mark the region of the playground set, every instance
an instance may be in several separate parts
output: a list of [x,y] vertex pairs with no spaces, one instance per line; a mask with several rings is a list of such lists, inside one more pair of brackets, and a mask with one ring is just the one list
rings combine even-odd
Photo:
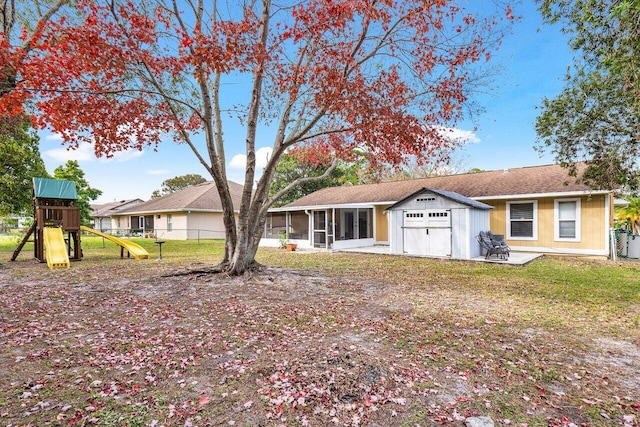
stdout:
[[78,198],[75,183],[71,181],[40,178],[33,178],[34,222],[19,245],[13,253],[11,261],[15,261],[20,252],[29,239],[33,234],[34,252],[34,257],[41,262],[47,262],[48,268],[70,268],[70,260],[81,260],[82,256],[81,241],[81,231],[92,233],[118,244],[121,248],[121,259],[126,248],[128,257],[132,256],[136,259],[149,259],[149,253],[139,245],[133,242],[115,237],[81,225],[80,220],[80,209],[75,205]]

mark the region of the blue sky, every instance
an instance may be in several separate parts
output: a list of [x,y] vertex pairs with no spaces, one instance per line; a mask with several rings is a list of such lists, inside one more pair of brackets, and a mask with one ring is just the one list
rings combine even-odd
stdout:
[[[506,39],[494,59],[503,69],[497,78],[498,83],[492,93],[479,99],[486,111],[473,122],[465,121],[458,124],[459,131],[469,136],[470,142],[455,155],[463,169],[477,168],[492,170],[554,163],[549,153],[542,156],[533,149],[536,139],[534,125],[543,97],[554,97],[563,88],[563,79],[573,55],[567,46],[567,40],[558,27],[543,24],[533,0],[525,0],[514,8],[516,14],[523,17]],[[40,150],[48,171],[52,173],[55,168],[70,159],[77,160],[91,186],[102,190],[103,194],[95,203],[102,203],[132,198],[148,199],[153,191],[160,188],[163,181],[169,178],[195,172],[211,180],[207,172],[186,145],[180,145],[169,141],[161,144],[156,150],[122,152],[111,159],[97,159],[90,145],[81,146],[78,150],[70,151],[63,147],[59,136],[41,130]],[[240,142],[236,151],[233,146],[227,147],[228,179],[243,183],[243,130],[226,129],[225,137]],[[258,155],[268,152],[271,140],[267,137],[257,143]]]

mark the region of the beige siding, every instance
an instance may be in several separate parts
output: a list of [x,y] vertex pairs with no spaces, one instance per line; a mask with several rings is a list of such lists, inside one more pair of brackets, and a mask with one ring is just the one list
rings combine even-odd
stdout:
[[112,228],[111,233],[115,235],[120,235],[125,233],[129,231],[130,227],[130,217],[125,215],[116,216],[114,215],[111,222]]
[[[591,197],[587,196],[580,197],[581,209],[580,207],[581,217],[580,241],[576,242],[566,241],[559,241],[555,239],[554,226],[555,216],[554,218],[555,200],[566,199],[562,197],[537,199],[538,229],[538,235],[536,240],[522,240],[510,239],[507,243],[511,246],[540,250],[546,248],[560,252],[567,250],[571,252],[582,253],[592,251],[606,251],[605,243],[609,225],[605,223],[606,207],[606,200],[610,195],[596,195]],[[507,215],[506,200],[483,200],[483,202],[495,207],[490,213],[490,225],[491,231],[507,236]]]
[[[218,238],[224,238],[224,226],[221,213],[203,212],[173,212],[167,213],[155,214],[154,218],[157,237],[165,239],[186,240]],[[172,230],[168,232],[168,215],[171,215]]]
[[214,230],[220,230],[224,231],[224,225],[222,219],[222,215],[219,213],[213,213],[193,212],[189,214],[188,220],[188,224],[190,229]]
[[[183,240],[187,239],[187,215],[183,212],[173,212],[167,213],[155,214],[154,225],[156,232],[156,237],[160,239]],[[171,214],[171,231],[168,230],[169,227],[168,220]],[[157,218],[159,214],[160,218]]]
[[216,238],[223,239],[225,236],[225,230],[222,213],[218,212],[191,212],[188,217],[188,227],[190,231],[188,239],[207,238],[205,239]]

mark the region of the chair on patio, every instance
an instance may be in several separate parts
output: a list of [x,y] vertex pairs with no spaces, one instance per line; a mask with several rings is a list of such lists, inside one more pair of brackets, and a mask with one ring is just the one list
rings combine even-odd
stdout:
[[489,238],[493,243],[504,247],[508,247],[504,238],[504,235],[500,234],[496,234],[490,231],[485,232]]
[[507,260],[510,253],[510,249],[504,240],[504,236],[499,235],[489,232],[480,232],[476,239],[484,250],[486,251],[485,259],[489,259],[491,255],[495,255],[501,260]]

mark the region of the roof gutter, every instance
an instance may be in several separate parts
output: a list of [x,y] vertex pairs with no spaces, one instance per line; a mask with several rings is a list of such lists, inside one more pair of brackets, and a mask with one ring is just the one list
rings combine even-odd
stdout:
[[[212,209],[202,209],[184,208],[179,209],[166,209],[146,210],[138,211],[116,212],[110,215],[112,216],[129,215],[159,214],[164,213],[189,212],[220,213],[224,211],[220,209],[216,210]],[[238,210],[234,210],[235,213],[239,212]]]
[[610,193],[610,191],[604,190],[584,190],[582,191],[565,192],[543,193],[535,193],[511,195],[491,196],[469,197],[471,199],[479,201],[490,200],[502,200],[525,199],[548,197],[553,198],[582,196],[605,195]]

